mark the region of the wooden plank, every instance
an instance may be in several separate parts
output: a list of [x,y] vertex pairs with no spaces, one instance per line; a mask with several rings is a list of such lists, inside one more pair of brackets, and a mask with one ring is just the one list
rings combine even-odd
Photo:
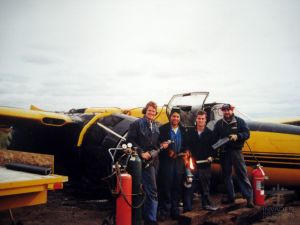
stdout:
[[49,167],[52,169],[52,173],[54,173],[54,156],[52,155],[34,153],[10,150],[0,149],[0,166],[4,166],[7,163],[19,163],[37,166],[45,167]]
[[255,213],[259,210],[259,207],[255,208],[239,208],[239,209],[228,212],[229,215],[232,215],[237,217],[240,216],[244,216],[251,215]]
[[[216,211],[210,211],[198,209],[194,209],[193,211],[184,213],[185,214],[181,214],[179,220],[179,224],[186,225],[196,225],[201,224],[208,221],[213,224],[224,224],[231,223],[232,219],[236,216],[234,215],[226,215],[227,212],[243,207],[247,204],[245,199],[237,199],[236,198],[235,203],[223,205],[219,206],[219,209]],[[226,223],[222,222],[227,221]]]
[[245,199],[239,198],[234,200],[236,201],[235,202],[230,204],[223,204],[219,207],[218,212],[226,212],[230,211],[243,207],[245,207],[247,202]]
[[229,214],[225,214],[224,212],[220,214],[215,214],[212,216],[211,216],[205,220],[205,224],[216,225],[222,225],[226,224],[227,225],[231,225],[236,224],[232,221],[234,221],[235,216]]
[[206,216],[210,214],[211,212],[204,210],[196,210],[198,211],[193,211],[187,212],[183,214],[180,215],[178,222],[181,225],[195,225],[202,224],[205,220]]

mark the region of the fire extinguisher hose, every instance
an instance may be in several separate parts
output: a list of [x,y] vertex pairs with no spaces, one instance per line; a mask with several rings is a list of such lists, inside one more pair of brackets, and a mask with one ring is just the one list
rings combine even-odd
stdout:
[[256,155],[253,153],[251,148],[247,141],[245,142],[249,149],[251,154],[256,161],[257,163],[257,165],[261,165],[257,158],[256,159]]

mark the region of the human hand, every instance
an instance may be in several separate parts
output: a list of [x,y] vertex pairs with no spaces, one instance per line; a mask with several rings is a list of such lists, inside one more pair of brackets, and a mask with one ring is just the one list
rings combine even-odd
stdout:
[[149,152],[145,152],[141,153],[141,158],[147,160],[148,160],[152,157],[151,156]]
[[178,156],[177,155],[173,150],[169,149],[168,152],[169,157],[174,159]]
[[163,142],[162,142],[160,146],[162,146],[160,147],[164,149],[168,148],[169,144],[169,142],[167,141]]
[[231,134],[230,136],[229,134],[229,139],[232,141],[237,141],[238,137],[236,134]]

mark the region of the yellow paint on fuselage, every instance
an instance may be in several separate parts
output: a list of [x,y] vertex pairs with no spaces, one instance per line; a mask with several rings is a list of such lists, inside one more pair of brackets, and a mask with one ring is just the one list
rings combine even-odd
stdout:
[[[41,124],[52,126],[62,126],[68,123],[72,123],[74,121],[67,115],[66,115],[59,113],[50,112],[34,110],[30,110],[17,108],[4,107],[0,107],[0,119],[4,121],[10,121],[14,120],[15,121],[22,120],[26,120],[35,121]],[[50,120],[57,120],[61,122],[58,124],[54,124],[48,123],[46,122]]]
[[[300,186],[299,178],[300,176],[299,169],[287,168],[280,168],[266,167],[262,167],[263,170],[266,175],[265,184],[268,187],[275,187],[278,185],[282,186],[281,187],[285,186],[298,187]],[[220,164],[215,163],[214,162],[212,166],[213,174],[214,176],[221,177],[221,168]],[[252,181],[252,171],[255,169],[251,166],[247,166],[247,172],[250,180]]]
[[[263,168],[266,174],[269,178],[266,182],[267,185],[276,185],[278,184],[286,186],[300,186],[300,169],[295,167],[300,165],[300,135],[280,133],[270,132],[250,131],[250,139],[247,141],[251,149],[253,154],[258,158],[260,163],[264,166]],[[256,162],[250,151],[249,147],[245,144],[243,151],[245,156],[246,155],[250,157],[245,162]],[[250,176],[251,174],[252,168],[248,167],[248,172]]]
[[96,113],[94,114],[101,113],[123,113],[123,110],[121,108],[113,107],[106,108],[104,107],[93,107],[91,108],[86,108],[84,112],[85,113],[89,114],[92,113]]
[[[253,151],[259,153],[259,152],[268,153],[273,153],[292,154],[299,155],[300,157],[300,135],[291,134],[279,133],[271,132],[251,131],[250,136],[250,140],[249,138],[248,143]],[[243,149],[249,151],[248,145],[243,148]]]
[[[161,123],[159,124],[164,124],[168,122],[169,122],[166,112],[166,107],[158,107],[157,110],[157,114],[155,118],[155,121]],[[139,107],[137,108],[128,109],[127,112],[128,112],[127,114],[134,117],[140,118],[144,117],[144,114],[142,112],[143,107]]]

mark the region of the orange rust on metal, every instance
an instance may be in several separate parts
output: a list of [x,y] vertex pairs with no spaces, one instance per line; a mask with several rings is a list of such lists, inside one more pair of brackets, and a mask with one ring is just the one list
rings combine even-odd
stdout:
[[54,173],[54,156],[52,155],[34,153],[17,151],[10,150],[0,149],[0,166],[4,166],[7,163],[20,163],[30,165],[45,167],[49,167],[52,169],[52,173]]

